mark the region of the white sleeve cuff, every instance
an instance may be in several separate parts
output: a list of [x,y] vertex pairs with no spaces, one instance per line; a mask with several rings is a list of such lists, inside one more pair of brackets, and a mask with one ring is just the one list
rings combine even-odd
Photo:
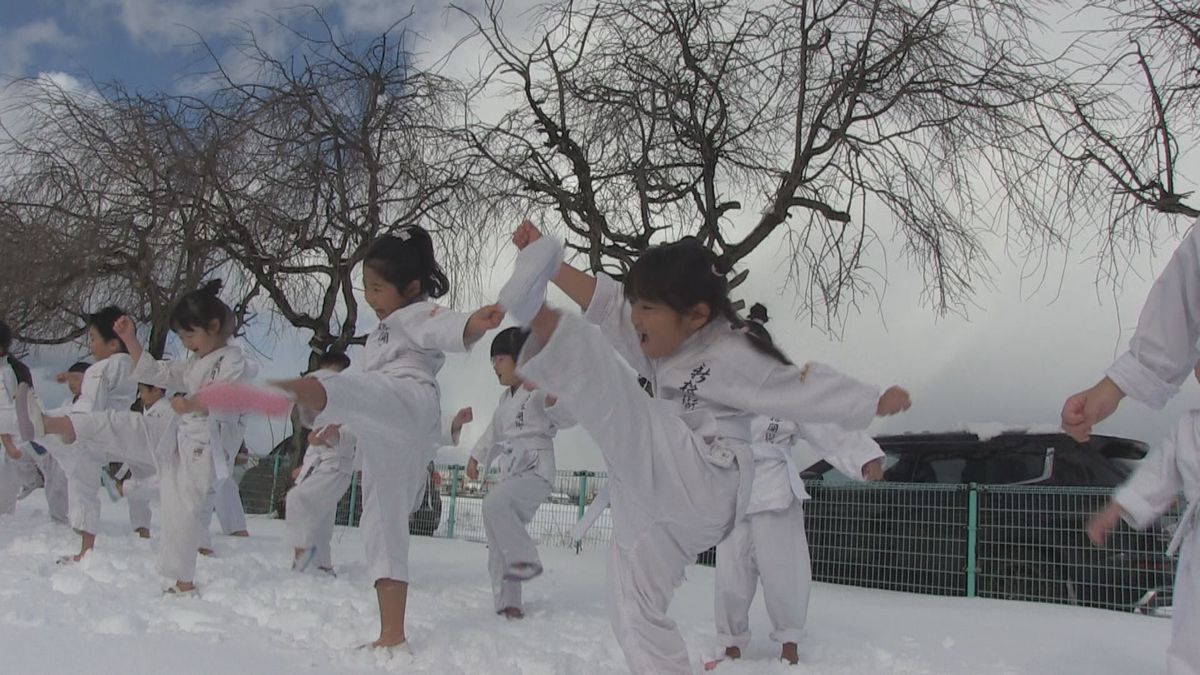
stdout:
[[1160,514],[1152,505],[1132,488],[1127,486],[1117,491],[1113,499],[1121,508],[1123,512],[1123,519],[1132,527],[1139,530],[1146,529],[1156,521]]
[[1179,390],[1179,386],[1163,380],[1155,373],[1139,361],[1132,352],[1124,352],[1112,365],[1105,374],[1128,396],[1156,409],[1162,409],[1165,405]]

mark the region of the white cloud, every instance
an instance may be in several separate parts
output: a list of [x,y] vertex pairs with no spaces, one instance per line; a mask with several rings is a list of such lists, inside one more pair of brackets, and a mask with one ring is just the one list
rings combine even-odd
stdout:
[[56,21],[52,19],[45,19],[25,24],[8,31],[0,29],[0,75],[7,77],[22,77],[33,60],[37,49],[45,47],[61,47],[70,45],[72,41],[59,28]]

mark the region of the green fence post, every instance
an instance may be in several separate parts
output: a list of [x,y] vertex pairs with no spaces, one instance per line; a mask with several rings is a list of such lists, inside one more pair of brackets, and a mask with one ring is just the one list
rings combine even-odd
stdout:
[[966,595],[970,598],[976,597],[977,539],[978,517],[978,493],[976,484],[972,483],[969,487],[968,500],[967,554],[967,582]]
[[355,523],[355,516],[358,480],[358,473],[356,472],[352,474],[352,480],[350,490],[349,509],[347,519],[347,525],[353,527]]
[[447,527],[447,538],[453,539],[455,531],[456,511],[456,504],[460,471],[463,467],[456,464],[450,466],[451,472],[450,500]]
[[576,471],[575,474],[579,479],[578,513],[577,520],[583,520],[587,504],[586,498],[588,477],[593,474],[589,471]]
[[[577,521],[582,521],[585,515],[587,503],[587,487],[588,477],[594,474],[589,471],[576,471],[575,474],[579,479],[578,511],[577,516]],[[577,555],[581,552],[581,541],[575,541],[574,545]]]
[[274,513],[277,517],[278,512],[275,510],[279,468],[281,457],[279,454],[275,454],[273,462],[272,477],[272,485],[268,496],[267,513],[270,514]]

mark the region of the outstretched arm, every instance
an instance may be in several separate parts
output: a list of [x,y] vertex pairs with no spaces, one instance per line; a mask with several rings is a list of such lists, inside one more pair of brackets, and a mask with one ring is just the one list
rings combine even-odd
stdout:
[[[591,275],[568,264],[563,261],[558,272],[552,280],[555,285],[561,290],[584,311],[589,308],[596,286],[596,279]],[[512,240],[519,250],[524,249],[527,245],[540,238],[542,234],[538,228],[526,218],[513,233]]]

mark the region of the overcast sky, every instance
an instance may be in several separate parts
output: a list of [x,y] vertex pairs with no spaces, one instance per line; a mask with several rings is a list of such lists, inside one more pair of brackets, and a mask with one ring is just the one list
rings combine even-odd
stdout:
[[[794,303],[783,290],[778,257],[770,243],[748,261],[752,274],[737,296],[769,305],[773,316],[769,327],[793,361],[823,360],[861,378],[882,384],[901,383],[912,391],[915,406],[908,414],[876,424],[875,431],[936,430],[957,428],[966,423],[1055,424],[1063,397],[1093,382],[1126,344],[1147,289],[1179,237],[1168,238],[1155,253],[1136,256],[1120,290],[1095,285],[1094,251],[1082,246],[1053,260],[1046,274],[1024,279],[1028,261],[1008,255],[1000,239],[989,242],[994,268],[989,285],[979,289],[965,315],[939,316],[921,301],[920,277],[904,261],[880,252],[899,248],[881,222],[882,241],[871,262],[889,277],[878,300],[865,303],[849,316],[841,339],[824,334],[794,316]],[[237,20],[266,28],[272,11],[295,5],[293,0],[188,1],[182,0],[68,0],[56,2],[0,1],[0,77],[47,75],[124,81],[137,88],[174,91],[196,87],[195,29],[222,49]],[[489,367],[486,342],[470,356],[451,356],[443,373],[443,407],[448,415],[462,405],[473,405],[479,421],[464,434],[467,446],[482,430],[500,392]],[[1197,386],[1193,383],[1162,413],[1128,403],[1101,430],[1156,442],[1180,411],[1200,404]],[[399,18],[410,7],[390,0],[344,0],[317,3],[336,7],[332,20],[350,30],[373,31]],[[293,375],[306,361],[306,336],[296,334],[275,343],[253,338],[264,354],[263,375]],[[421,51],[439,55],[464,29],[461,20],[446,11],[421,9],[415,19],[427,39]],[[560,436],[559,468],[602,468],[598,453],[583,434],[574,430]],[[498,247],[485,296],[495,292],[512,266],[512,247]],[[77,346],[40,353],[40,372],[46,376],[85,350]],[[263,452],[284,430],[258,424],[249,439]],[[59,396],[56,386],[43,381],[39,389],[49,401]],[[1186,158],[1193,181],[1200,172],[1194,151]],[[465,456],[465,449],[442,451],[445,459]],[[363,317],[360,328],[369,330],[375,318]],[[1177,221],[1180,234],[1189,223]]]

